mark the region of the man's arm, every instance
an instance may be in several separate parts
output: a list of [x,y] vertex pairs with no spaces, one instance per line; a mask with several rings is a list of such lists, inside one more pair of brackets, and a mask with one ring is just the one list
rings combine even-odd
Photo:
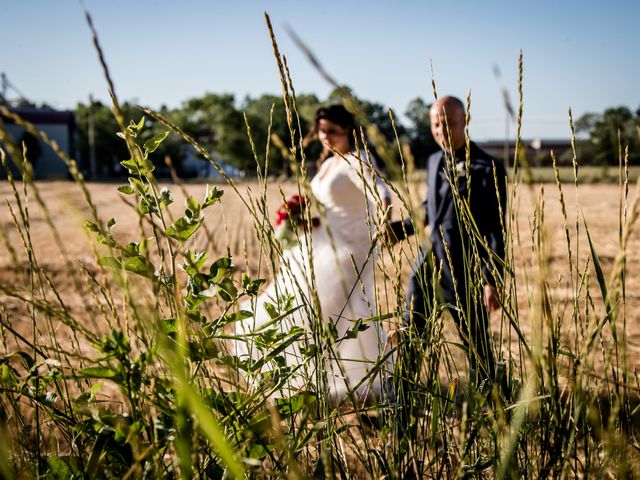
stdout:
[[[402,220],[389,223],[387,227],[386,234],[388,241],[393,245],[399,241],[403,240],[407,237],[415,234],[415,223],[413,219],[409,217]],[[421,205],[421,211],[424,217],[422,221],[426,224],[428,220],[427,209],[427,201],[425,200]]]
[[498,300],[497,289],[494,285],[486,284],[484,287],[484,303],[488,311],[491,312],[498,309],[500,305]]
[[502,276],[505,253],[504,235],[503,228],[505,226],[504,219],[506,212],[506,199],[507,195],[506,186],[506,173],[501,163],[496,162],[495,166],[486,171],[476,191],[472,191],[473,198],[471,204],[481,237],[485,240],[489,251],[480,250],[482,259],[482,272],[485,284],[484,289],[484,301],[489,311],[496,310],[499,306],[496,287],[499,279],[494,276]]

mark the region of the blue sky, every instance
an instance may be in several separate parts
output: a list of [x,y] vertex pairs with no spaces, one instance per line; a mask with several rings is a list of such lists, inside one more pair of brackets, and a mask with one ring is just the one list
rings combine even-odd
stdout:
[[[353,89],[357,95],[389,106],[401,116],[410,100],[419,96],[429,102],[433,100],[430,65],[432,61],[439,95],[448,93],[463,97],[472,90],[471,136],[478,139],[505,137],[505,115],[500,92],[501,85],[507,86],[513,102],[517,102],[517,61],[520,48],[524,55],[524,137],[567,137],[569,133],[567,109],[572,106],[575,118],[588,111],[599,112],[610,106],[626,105],[634,110],[640,107],[640,30],[636,25],[640,14],[640,2],[632,1],[465,1],[328,1],[312,3],[299,1],[218,1],[84,0],[94,19],[119,97],[153,106],[177,106],[185,99],[208,91],[234,93],[239,101],[246,95],[281,92],[263,11],[270,13],[282,52],[286,54],[297,91],[326,96],[332,88],[318,75],[287,35],[284,26],[288,23],[316,54],[330,74]],[[79,0],[0,0],[0,70],[32,101],[49,103],[59,108],[72,108],[91,94],[106,101],[106,88]],[[497,65],[503,74],[497,81],[492,66]]]

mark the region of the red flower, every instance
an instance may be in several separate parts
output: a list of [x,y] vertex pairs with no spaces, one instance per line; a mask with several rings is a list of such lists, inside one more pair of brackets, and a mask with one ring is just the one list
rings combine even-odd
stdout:
[[302,214],[306,204],[305,197],[296,194],[289,197],[291,198],[281,205],[277,212],[276,222],[276,226],[280,226],[284,222],[290,218],[296,225],[302,224],[304,220]]
[[280,226],[283,222],[287,220],[289,216],[287,211],[285,208],[281,207],[278,211],[277,213],[276,226]]

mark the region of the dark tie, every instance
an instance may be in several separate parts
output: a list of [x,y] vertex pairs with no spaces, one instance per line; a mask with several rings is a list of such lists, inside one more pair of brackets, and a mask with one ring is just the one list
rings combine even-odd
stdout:
[[446,177],[445,172],[447,162],[446,158],[443,158],[440,164],[437,175],[436,186],[438,194],[437,197],[437,205],[438,211],[448,192],[449,188],[449,183]]

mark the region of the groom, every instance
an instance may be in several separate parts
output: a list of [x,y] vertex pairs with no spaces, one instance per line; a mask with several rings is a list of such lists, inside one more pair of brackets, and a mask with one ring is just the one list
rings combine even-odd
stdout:
[[[429,157],[427,167],[427,198],[424,203],[425,222],[430,228],[431,252],[420,254],[409,281],[405,327],[409,330],[413,329],[425,341],[425,331],[432,329],[428,322],[435,304],[446,305],[454,320],[467,353],[471,369],[481,378],[495,379],[495,363],[489,335],[489,312],[498,307],[496,287],[498,278],[502,273],[501,263],[504,258],[503,220],[506,209],[506,174],[503,165],[470,141],[468,161],[465,134],[465,107],[458,98],[447,96],[437,100],[430,109],[431,131],[441,150]],[[414,233],[414,225],[411,219],[392,223],[388,231],[392,243]],[[406,351],[408,372],[418,374],[422,356],[422,343]]]

